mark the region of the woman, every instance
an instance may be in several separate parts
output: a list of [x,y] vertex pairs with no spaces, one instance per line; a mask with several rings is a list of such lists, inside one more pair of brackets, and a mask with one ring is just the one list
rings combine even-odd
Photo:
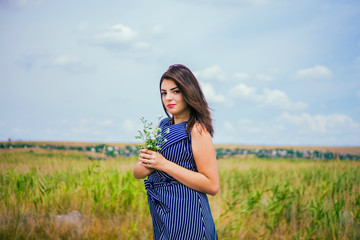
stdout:
[[217,236],[206,193],[215,196],[219,189],[219,181],[215,150],[212,142],[213,130],[209,108],[196,78],[187,67],[178,64],[171,66],[162,76],[160,82],[160,90],[163,107],[168,117],[162,120],[159,125],[166,141],[161,147],[161,151],[157,152],[146,149],[140,151],[139,159],[133,170],[134,177],[138,179],[148,177],[145,182],[150,210],[153,222],[154,239],[217,239]]

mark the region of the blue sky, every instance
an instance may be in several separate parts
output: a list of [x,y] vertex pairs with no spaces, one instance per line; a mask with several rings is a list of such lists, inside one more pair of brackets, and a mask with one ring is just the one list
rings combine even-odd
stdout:
[[140,115],[154,122],[157,115],[164,115],[158,91],[159,78],[171,64],[181,63],[187,66],[194,72],[201,84],[213,112],[215,130],[214,143],[286,145],[360,145],[360,3],[355,0],[324,1],[244,0],[216,0],[90,1],[2,0],[0,4],[0,102],[0,139],[115,142],[135,142],[134,136],[140,127]]

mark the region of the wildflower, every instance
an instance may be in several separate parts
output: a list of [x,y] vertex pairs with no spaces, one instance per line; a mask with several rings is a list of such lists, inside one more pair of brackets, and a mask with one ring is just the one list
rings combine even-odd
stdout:
[[[142,131],[138,130],[139,134],[139,135],[134,137],[137,139],[142,139],[144,143],[139,145],[142,148],[146,148],[150,150],[156,151],[161,150],[161,146],[167,141],[163,138],[162,129],[158,127],[162,116],[158,116],[158,123],[154,128],[152,122],[148,122],[142,115],[140,118],[142,122],[144,127]],[[165,133],[169,133],[169,129],[167,129]]]

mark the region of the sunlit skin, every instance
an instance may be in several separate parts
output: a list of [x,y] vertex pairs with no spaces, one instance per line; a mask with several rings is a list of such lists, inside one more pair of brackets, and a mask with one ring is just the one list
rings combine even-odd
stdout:
[[[145,149],[141,149],[138,162],[134,167],[133,174],[135,178],[141,179],[146,177],[156,169],[165,172],[186,186],[195,190],[212,195],[216,195],[219,189],[219,179],[215,151],[211,136],[207,130],[201,124],[196,123],[191,131],[191,141],[193,153],[198,172],[191,171],[164,158],[160,153]],[[190,110],[188,105],[185,101],[181,92],[173,80],[166,79],[162,82],[161,87],[162,101],[167,111],[174,117],[174,124],[176,124],[189,120],[190,114]]]

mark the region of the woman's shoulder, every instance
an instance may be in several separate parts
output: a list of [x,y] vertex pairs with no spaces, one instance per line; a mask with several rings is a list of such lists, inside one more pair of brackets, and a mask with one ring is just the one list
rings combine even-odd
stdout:
[[160,122],[159,124],[159,128],[162,128],[167,125],[171,122],[171,119],[167,118],[163,118]]
[[206,151],[213,148],[212,136],[211,135],[204,124],[199,122],[196,122],[192,128],[191,131],[191,141],[193,152],[198,150],[201,149]]
[[191,131],[191,135],[201,136],[206,135],[210,135],[206,127],[203,123],[196,121],[192,127]]

